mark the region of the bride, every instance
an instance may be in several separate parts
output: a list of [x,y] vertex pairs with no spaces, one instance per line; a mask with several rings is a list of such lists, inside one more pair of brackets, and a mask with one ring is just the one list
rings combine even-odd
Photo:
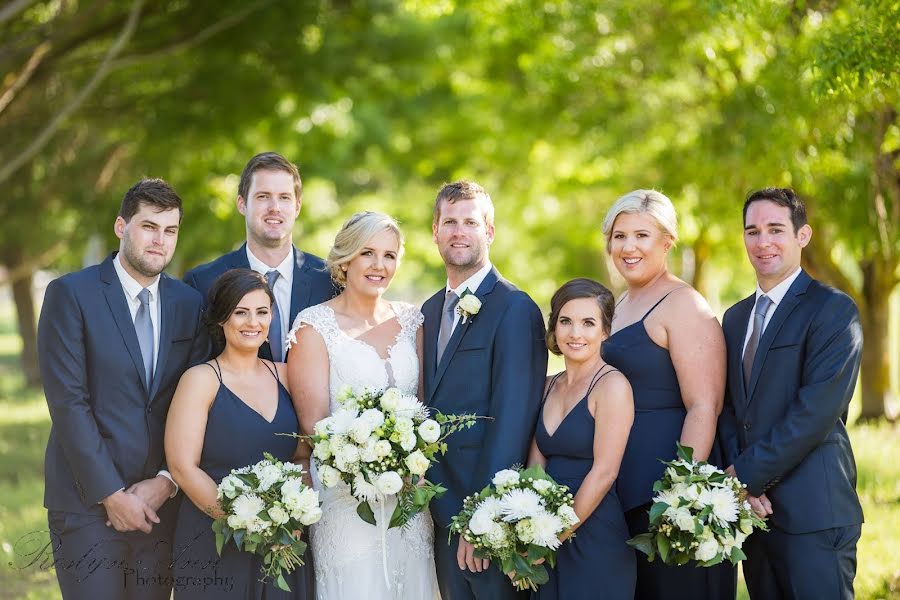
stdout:
[[[303,434],[313,434],[314,424],[335,410],[337,390],[346,383],[356,389],[397,387],[404,393],[415,395],[419,389],[422,354],[422,313],[410,304],[386,301],[383,297],[395,273],[404,249],[398,225],[389,215],[363,211],[352,216],[338,233],[326,263],[334,279],[344,289],[335,299],[303,310],[296,318],[289,337],[296,340],[288,359],[289,379]],[[317,594],[318,600],[335,600],[347,598],[400,599],[429,599],[438,597],[433,551],[433,525],[428,512],[417,514],[406,527],[387,529],[383,540],[384,523],[372,527],[356,514],[357,501],[343,482],[329,489],[319,484],[313,465],[313,480],[322,500],[323,519],[311,527],[311,547],[314,557]],[[392,514],[396,501],[389,496],[383,511],[373,502],[375,517]]]

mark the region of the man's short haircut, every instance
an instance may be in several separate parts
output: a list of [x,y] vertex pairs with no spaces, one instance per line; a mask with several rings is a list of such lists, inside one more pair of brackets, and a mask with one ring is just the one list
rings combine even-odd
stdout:
[[124,195],[118,215],[128,222],[141,209],[141,205],[147,205],[151,207],[157,212],[161,212],[177,208],[179,212],[179,223],[183,215],[182,200],[171,186],[161,178],[146,178],[138,181]]
[[442,204],[445,202],[452,204],[458,201],[469,200],[477,200],[480,196],[483,200],[482,208],[483,210],[483,216],[486,226],[491,227],[494,221],[494,207],[490,197],[483,187],[476,183],[462,180],[456,182],[444,184],[439,191],[435,200],[433,212],[433,224],[437,224],[441,213]]
[[744,203],[743,208],[743,223],[746,227],[746,215],[750,204],[757,201],[769,201],[789,209],[792,224],[795,235],[800,228],[807,224],[807,215],[805,206],[803,202],[791,188],[780,188],[770,187],[755,191],[750,193]]
[[238,193],[245,201],[249,200],[248,196],[254,173],[259,170],[282,171],[289,173],[293,179],[295,196],[298,202],[302,199],[302,183],[298,168],[284,157],[276,152],[266,152],[255,155],[250,160],[244,168],[241,174]]

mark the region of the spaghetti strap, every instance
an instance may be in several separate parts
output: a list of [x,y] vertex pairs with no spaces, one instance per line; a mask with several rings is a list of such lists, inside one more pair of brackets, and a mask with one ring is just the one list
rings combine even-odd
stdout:
[[276,367],[273,371],[273,368],[269,366],[266,360],[262,359],[260,359],[261,361],[266,367],[273,375],[276,379],[277,382],[280,383],[280,379]]
[[543,406],[547,399],[552,388],[558,379],[566,371],[562,371],[562,372],[555,374],[551,379],[548,385],[541,401],[541,406]]
[[[589,386],[585,396],[590,396],[593,390],[602,378],[611,373],[615,372],[619,372],[619,370],[614,368],[607,364],[600,368],[592,380]],[[604,369],[608,366],[612,367],[610,369],[604,372]]]
[[222,382],[221,368],[218,363],[216,358],[212,359],[216,364],[215,368],[210,362],[201,363],[210,367],[216,374],[221,385]]
[[650,314],[656,308],[672,293],[687,286],[680,286],[673,289],[668,292],[649,309],[641,319],[643,322]]

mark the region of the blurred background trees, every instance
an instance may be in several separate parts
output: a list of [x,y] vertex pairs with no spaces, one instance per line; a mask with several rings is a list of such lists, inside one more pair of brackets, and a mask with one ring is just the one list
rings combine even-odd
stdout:
[[274,148],[299,164],[305,182],[304,205],[295,234],[298,245],[322,255],[341,222],[355,210],[371,208],[396,214],[406,230],[408,252],[393,294],[417,301],[442,282],[442,270],[430,236],[431,202],[440,183],[465,176],[484,184],[496,201],[498,234],[491,257],[501,270],[545,305],[556,286],[580,274],[610,282],[600,224],[613,199],[635,188],[657,188],[671,197],[679,210],[681,239],[671,268],[700,289],[720,311],[753,290],[753,278],[741,244],[741,204],[748,191],[770,185],[794,187],[808,203],[814,234],[805,265],[812,273],[851,294],[860,308],[866,340],[862,382],[862,419],[883,416],[890,405],[892,367],[898,359],[889,332],[897,329],[896,292],[900,278],[900,4],[887,0],[657,2],[653,1],[297,0],[58,0],[46,2],[15,0],[0,8],[0,256],[16,306],[27,379],[37,383],[33,276],[39,269],[80,269],[87,247],[115,248],[111,225],[123,191],[141,175],[161,176],[173,183],[188,205],[173,272],[177,274],[238,245],[244,226],[234,207],[237,174],[255,152]]

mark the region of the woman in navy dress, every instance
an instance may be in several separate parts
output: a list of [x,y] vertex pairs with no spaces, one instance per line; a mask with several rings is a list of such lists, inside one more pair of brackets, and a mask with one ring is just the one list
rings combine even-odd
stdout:
[[556,567],[549,570],[551,580],[538,588],[533,597],[542,600],[569,600],[588,599],[631,600],[635,587],[635,554],[626,543],[629,535],[615,487],[615,483],[633,419],[632,393],[627,379],[618,371],[605,363],[600,352],[602,342],[608,335],[614,307],[613,295],[604,287],[591,279],[575,279],[564,284],[552,297],[547,339],[549,351],[565,358],[566,370],[548,378],[541,412],[529,457],[529,466],[540,463],[554,480],[569,487],[574,496],[574,509],[581,522],[560,536],[564,541],[558,550]]
[[[603,358],[627,377],[634,394],[635,420],[622,463],[618,489],[632,537],[647,530],[654,482],[662,477],[664,467],[659,460],[675,459],[676,441],[692,448],[697,459],[719,462],[715,446],[716,421],[724,399],[726,353],[723,332],[707,302],[697,291],[667,271],[667,256],[678,238],[675,210],[669,198],[655,191],[638,190],[619,198],[607,214],[604,222],[607,250],[628,287],[616,307],[611,336],[603,343]],[[725,600],[736,597],[736,570],[728,562],[709,568],[667,566],[658,559],[651,563],[639,552],[636,599],[658,599]]]
[[311,568],[301,567],[285,577],[292,591],[288,593],[276,588],[271,578],[262,584],[262,557],[238,550],[232,542],[226,543],[221,558],[216,551],[212,520],[223,513],[217,503],[217,485],[233,469],[255,464],[268,452],[281,461],[301,460],[308,469],[308,456],[300,457],[301,446],[296,439],[281,434],[299,432],[298,421],[287,387],[286,365],[257,358],[258,347],[267,339],[273,297],[264,276],[248,269],[234,269],[223,274],[211,287],[207,314],[217,358],[187,370],[179,383],[168,414],[165,441],[167,463],[176,482],[188,497],[181,504],[176,525],[173,567],[175,600],[216,599],[313,599]]

